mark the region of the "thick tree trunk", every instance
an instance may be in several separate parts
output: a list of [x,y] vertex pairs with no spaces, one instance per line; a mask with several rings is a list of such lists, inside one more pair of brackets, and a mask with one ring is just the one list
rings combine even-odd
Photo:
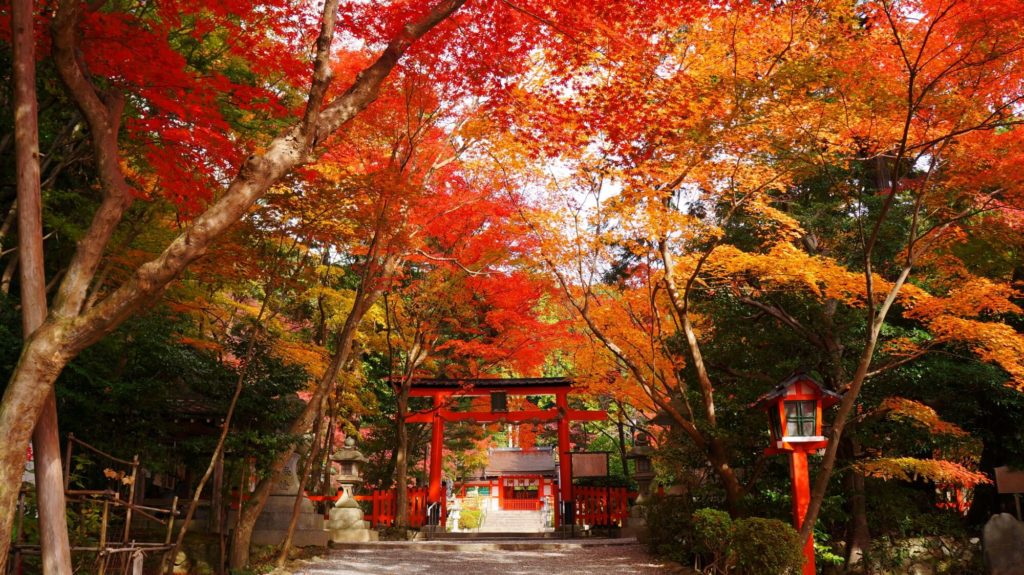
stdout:
[[33,434],[33,446],[40,531],[40,540],[44,575],[70,575],[72,570],[63,477],[63,470],[60,447],[55,393],[51,392],[45,403]]
[[[871,537],[867,514],[865,483],[865,476],[853,466],[846,473],[845,481],[849,498],[849,510],[850,514],[846,553],[846,569],[851,572],[870,572],[864,556],[870,549]],[[860,454],[860,446],[854,437],[848,437],[843,440],[847,445],[848,455],[851,460],[856,460]]]
[[62,340],[60,331],[49,324],[45,324],[27,340],[13,375],[0,403],[0,428],[3,432],[4,441],[0,442],[0,523],[0,571],[4,573],[16,510],[16,504],[26,460],[27,449],[36,423],[47,399],[51,395],[54,383],[68,360],[62,353]]
[[731,516],[736,517],[740,516],[741,510],[741,501],[744,493],[743,488],[729,462],[727,451],[718,438],[712,438],[708,441],[707,454],[708,459],[719,480],[724,492],[726,509]]
[[[14,69],[15,143],[18,219],[18,254],[20,262],[20,287],[23,333],[26,339],[42,325],[47,315],[46,284],[44,262],[38,128],[38,108],[35,85],[34,28],[34,3],[30,0],[12,0],[12,15]],[[55,395],[50,389],[33,434],[34,455],[43,571],[44,575],[69,575],[72,569],[66,513]]]

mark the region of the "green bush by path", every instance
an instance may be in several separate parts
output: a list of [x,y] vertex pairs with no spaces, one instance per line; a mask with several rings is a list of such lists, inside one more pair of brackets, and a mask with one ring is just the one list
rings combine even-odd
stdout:
[[459,516],[458,525],[460,529],[465,530],[476,529],[480,527],[483,514],[480,509],[462,509]]
[[724,511],[706,508],[697,510],[691,514],[686,511],[685,502],[676,497],[654,498],[647,507],[647,519],[650,532],[649,544],[653,553],[682,564],[693,566],[710,575],[786,575],[799,573],[803,560],[798,533],[787,523],[775,519],[751,518],[734,520]]
[[729,560],[735,567],[733,573],[740,575],[758,575],[798,573],[803,563],[803,558],[798,534],[790,525],[776,519],[749,518],[737,520],[733,524],[730,539]]

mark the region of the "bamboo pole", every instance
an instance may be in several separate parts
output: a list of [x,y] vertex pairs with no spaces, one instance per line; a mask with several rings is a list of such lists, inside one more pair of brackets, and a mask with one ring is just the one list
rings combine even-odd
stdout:
[[178,496],[174,496],[171,507],[170,516],[167,523],[167,533],[165,539],[165,545],[170,544],[172,537],[173,530],[174,524],[174,520],[177,513]]
[[104,501],[101,520],[100,535],[98,553],[98,575],[104,575],[106,564],[106,559],[104,555],[106,550],[108,530],[109,512],[110,501]]

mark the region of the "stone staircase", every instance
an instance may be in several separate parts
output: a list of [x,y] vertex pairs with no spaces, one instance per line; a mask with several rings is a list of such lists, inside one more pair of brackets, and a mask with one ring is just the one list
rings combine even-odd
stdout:
[[492,509],[488,511],[480,528],[480,532],[497,533],[537,533],[545,531],[542,511],[529,511]]
[[492,509],[487,511],[483,524],[478,530],[467,532],[447,532],[431,530],[421,532],[426,540],[434,541],[441,540],[484,541],[551,539],[557,539],[565,536],[544,525],[544,516],[542,511],[497,510]]

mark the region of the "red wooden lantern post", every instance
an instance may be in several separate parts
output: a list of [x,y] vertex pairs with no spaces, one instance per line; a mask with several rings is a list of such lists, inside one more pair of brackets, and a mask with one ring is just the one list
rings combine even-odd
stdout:
[[[810,495],[807,454],[825,447],[828,442],[822,431],[822,411],[837,404],[842,396],[822,388],[820,384],[804,373],[797,372],[778,385],[775,389],[759,398],[752,406],[767,411],[770,423],[771,445],[764,451],[770,455],[786,453],[790,460],[790,472],[793,489],[793,506],[794,528],[800,530],[808,508]],[[803,551],[804,555],[803,575],[815,575],[815,562],[813,536],[806,541]]]

